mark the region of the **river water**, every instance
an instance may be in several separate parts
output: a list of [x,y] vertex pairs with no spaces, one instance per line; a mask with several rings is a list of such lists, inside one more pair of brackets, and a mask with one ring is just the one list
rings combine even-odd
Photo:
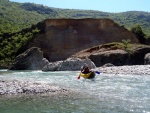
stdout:
[[77,78],[79,73],[78,71],[67,71],[53,72],[31,71],[14,71],[0,70],[0,77],[7,80],[34,81],[42,83],[49,83],[57,85],[68,89],[73,92],[71,93],[59,95],[29,95],[7,96],[0,96],[0,113],[150,113],[150,75],[122,75],[106,74],[100,73],[102,74],[96,76],[94,80],[86,80],[82,78],[78,80]]

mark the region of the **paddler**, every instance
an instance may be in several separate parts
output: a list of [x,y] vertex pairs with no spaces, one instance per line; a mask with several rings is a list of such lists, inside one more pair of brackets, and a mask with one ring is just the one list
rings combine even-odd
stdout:
[[90,71],[88,66],[85,62],[84,64],[81,68],[81,72],[85,74],[89,73]]

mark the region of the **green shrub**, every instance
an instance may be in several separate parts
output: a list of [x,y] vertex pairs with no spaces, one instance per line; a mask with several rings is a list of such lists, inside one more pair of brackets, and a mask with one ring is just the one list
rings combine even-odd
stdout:
[[124,38],[122,41],[125,51],[126,50],[127,50],[129,43],[130,45],[131,40],[129,39],[125,40]]

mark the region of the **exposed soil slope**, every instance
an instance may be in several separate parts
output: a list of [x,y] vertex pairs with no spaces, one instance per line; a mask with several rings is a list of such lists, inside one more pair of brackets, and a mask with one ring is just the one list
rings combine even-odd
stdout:
[[71,55],[84,49],[90,48],[94,46],[111,42],[121,42],[123,38],[124,39],[130,39],[132,44],[133,43],[138,43],[136,36],[131,32],[124,28],[125,27],[120,26],[109,19],[48,19],[37,25],[41,25],[42,32],[36,36],[32,42],[30,42],[26,49],[28,49],[32,47],[39,47],[43,51],[44,57],[45,57],[50,61],[54,61],[63,60],[71,56]]

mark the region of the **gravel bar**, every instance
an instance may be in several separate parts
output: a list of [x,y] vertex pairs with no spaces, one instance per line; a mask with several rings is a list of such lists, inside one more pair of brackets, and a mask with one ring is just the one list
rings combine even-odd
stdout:
[[133,75],[150,75],[150,65],[135,65],[133,66],[120,66],[106,67],[100,67],[93,70],[96,70],[102,72],[100,73],[113,74],[121,74],[130,75],[128,74]]
[[12,80],[2,80],[1,78],[0,83],[0,95],[15,94],[35,94],[50,93],[59,93],[68,92],[69,90],[56,85],[54,85],[46,83],[40,83],[28,81],[24,81]]

